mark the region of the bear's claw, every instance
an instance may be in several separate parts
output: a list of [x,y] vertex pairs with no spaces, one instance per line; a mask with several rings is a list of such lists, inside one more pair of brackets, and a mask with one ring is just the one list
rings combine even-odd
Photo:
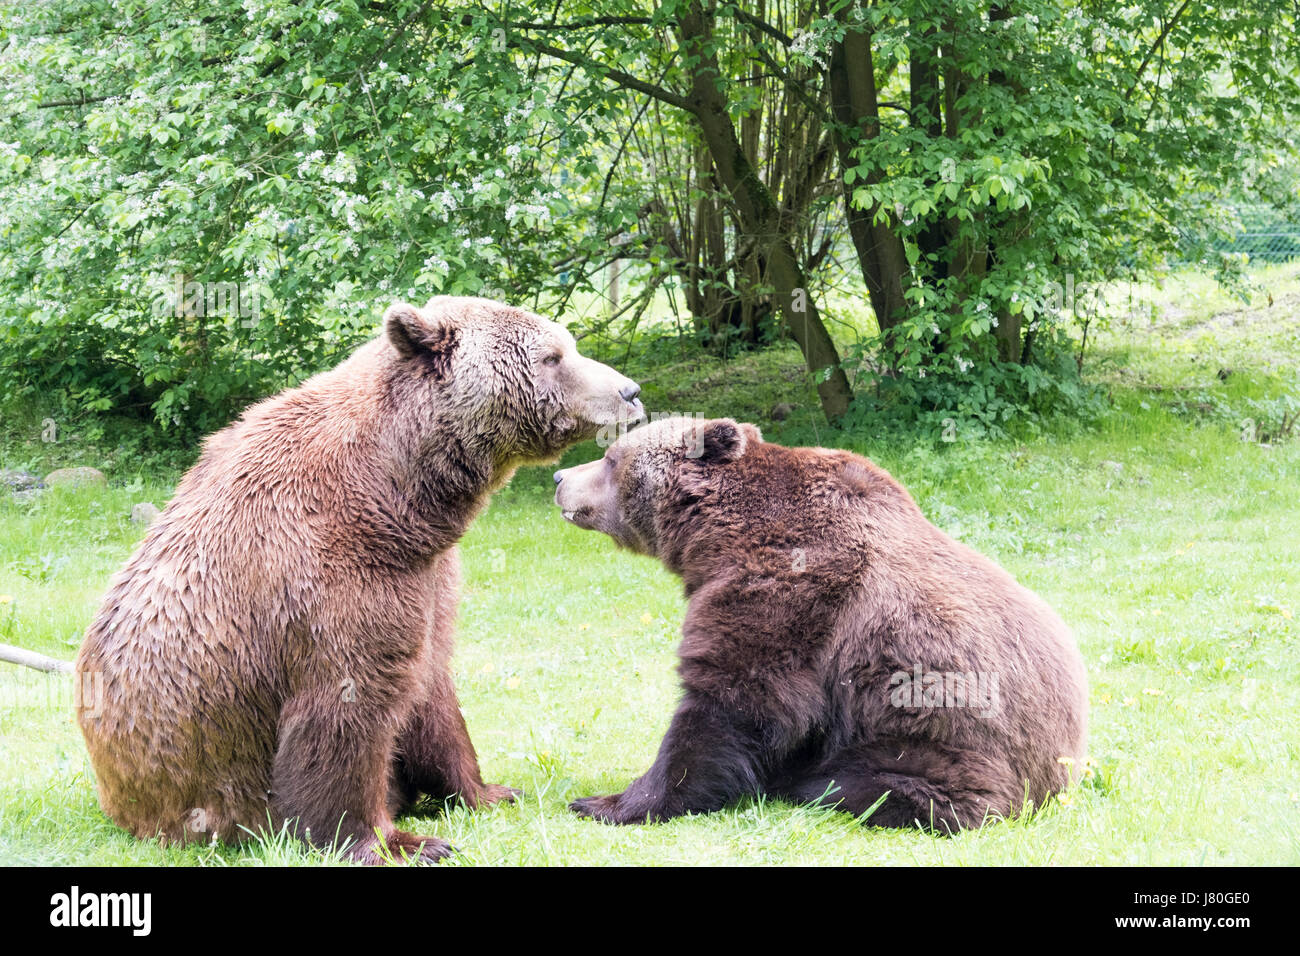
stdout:
[[578,799],[569,803],[569,808],[579,815],[606,823],[621,824],[636,822],[644,822],[625,819],[618,813],[620,794],[594,796]]
[[455,853],[455,848],[447,841],[434,837],[417,835],[403,831],[393,831],[382,845],[378,837],[373,837],[354,849],[348,854],[353,861],[368,865],[403,865],[436,863]]
[[513,802],[524,794],[521,789],[503,785],[485,785],[477,800],[477,807],[486,807],[498,803],[508,803]]

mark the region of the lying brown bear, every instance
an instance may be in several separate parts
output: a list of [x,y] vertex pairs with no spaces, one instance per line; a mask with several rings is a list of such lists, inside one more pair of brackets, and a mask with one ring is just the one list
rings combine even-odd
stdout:
[[719,809],[744,794],[765,793],[799,802],[821,802],[862,816],[882,799],[869,823],[953,831],[1040,804],[1069,782],[1071,765],[1083,766],[1087,688],[1081,656],[1067,628],[1049,607],[996,565],[933,527],[898,482],[871,462],[848,452],[767,444],[752,424],[665,419],[626,434],[599,461],[556,472],[556,501],[567,521],[605,533],[623,547],[658,558],[683,579],[689,602],[679,654],[684,694],[651,769],[619,794],[581,799],[571,805],[578,813],[611,823],[636,823]]
[[322,846],[347,842],[352,858],[369,864],[405,855],[433,861],[450,851],[445,841],[398,831],[392,821],[421,795],[460,798],[473,808],[513,796],[509,787],[484,784],[452,682],[450,663],[459,579],[456,542],[491,496],[522,463],[550,460],[603,426],[640,415],[639,387],[616,371],[580,355],[565,328],[524,310],[484,299],[437,297],[422,308],[400,303],[387,310],[383,333],[337,367],[250,408],[241,419],[213,436],[144,541],[112,583],[76,658],[79,716],[104,811],[133,834],[175,842],[244,839],[259,830],[282,825]]

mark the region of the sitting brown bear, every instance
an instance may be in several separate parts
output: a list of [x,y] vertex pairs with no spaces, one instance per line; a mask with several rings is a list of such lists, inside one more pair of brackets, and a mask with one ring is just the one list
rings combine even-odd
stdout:
[[581,799],[571,805],[578,813],[611,823],[637,823],[720,809],[746,792],[833,805],[880,825],[957,830],[1040,803],[1069,782],[1070,766],[1084,760],[1087,687],[1081,657],[1067,629],[1049,607],[1000,568],[931,525],[899,483],[868,460],[845,451],[784,447],[764,442],[757,428],[724,419],[704,422],[666,419],[627,433],[599,461],[556,472],[556,502],[567,521],[605,533],[621,546],[659,559],[683,579],[689,602],[679,654],[684,694],[651,769],[619,794]]
[[105,813],[139,837],[177,841],[241,838],[284,823],[317,844],[350,843],[350,856],[365,863],[408,854],[433,861],[450,851],[445,841],[396,831],[392,819],[422,794],[459,797],[473,807],[512,797],[510,788],[484,785],[452,683],[450,664],[458,589],[457,538],[520,463],[553,460],[563,449],[617,420],[639,416],[638,386],[612,369],[579,355],[568,331],[531,313],[487,300],[438,297],[421,309],[400,303],[387,310],[384,333],[339,366],[248,410],[240,420],[209,438],[201,456],[124,570],[115,577],[76,658],[79,716]]

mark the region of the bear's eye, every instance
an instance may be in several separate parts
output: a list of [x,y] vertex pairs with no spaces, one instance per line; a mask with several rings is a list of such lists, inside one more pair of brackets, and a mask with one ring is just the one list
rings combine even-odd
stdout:
[[561,353],[553,353],[546,356],[543,360],[543,364],[549,366],[555,366],[559,364],[562,358]]

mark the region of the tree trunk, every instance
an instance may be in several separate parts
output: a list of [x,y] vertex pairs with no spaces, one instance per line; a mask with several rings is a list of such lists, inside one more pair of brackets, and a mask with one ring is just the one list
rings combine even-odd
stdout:
[[1006,308],[999,310],[997,327],[992,330],[996,343],[999,360],[1006,362],[1019,362],[1021,358],[1022,332],[1022,318],[1020,314],[1012,314]]
[[[915,30],[909,45],[909,76],[911,125],[931,143],[943,136],[938,60],[937,29],[932,23]],[[946,262],[942,253],[946,244],[946,233],[943,221],[935,217],[927,225],[918,237],[921,254],[926,257],[934,256],[935,279],[942,279],[947,275]],[[915,148],[919,152],[924,148],[918,143]]]
[[[833,126],[842,172],[858,165],[852,154],[857,144],[874,138],[879,132],[878,103],[871,46],[871,36],[856,25],[847,25],[844,39],[833,46],[829,71]],[[846,216],[866,287],[881,331],[886,332],[902,322],[906,308],[904,293],[908,268],[902,242],[892,227],[895,216],[892,211],[881,211],[878,203],[861,210],[853,202],[854,185],[843,181]],[[862,181],[869,185],[880,182],[879,173],[873,173]]]
[[[1012,314],[1004,304],[998,311],[998,325],[991,330],[999,359],[1005,362],[1018,362],[1021,357],[1021,316]],[[1019,83],[1010,80],[1006,72],[1000,69],[992,69],[989,74],[989,85],[1006,87],[1018,96],[1024,95],[1024,89]],[[1011,227],[1011,219],[1020,218],[1013,213],[999,213],[991,200],[987,214],[992,222],[993,232],[1004,232]],[[1001,22],[1010,19],[1012,15],[1009,1],[990,5],[988,17],[990,22]],[[989,240],[990,259],[996,262],[997,248],[992,233]],[[1000,140],[1004,134],[1003,128],[995,127],[994,136]]]
[[804,271],[789,237],[782,232],[778,206],[743,149],[716,78],[722,75],[713,49],[710,25],[698,0],[681,15],[678,28],[687,63],[692,63],[690,105],[710,152],[719,180],[732,196],[742,229],[754,238],[758,252],[767,265],[767,279],[773,285],[775,298],[793,338],[802,350],[809,371],[817,378],[817,389],[824,412],[831,421],[845,414],[853,394],[835,345],[823,323],[810,294]]
[[621,260],[613,259],[610,264],[609,269],[608,292],[609,306],[608,311],[611,316],[618,312],[620,301],[620,268]]
[[[962,222],[955,216],[946,219],[944,223],[949,246],[948,273],[959,303],[968,286],[983,277],[987,269],[987,247],[975,242],[971,234],[975,228],[974,224],[966,224],[964,236]],[[950,19],[945,23],[944,32],[949,38],[941,51],[944,62],[944,133],[949,140],[957,140],[963,128],[978,125],[980,118],[978,112],[968,117],[963,115],[958,103],[971,84],[970,78],[957,67],[958,58],[955,42],[956,27]]]

